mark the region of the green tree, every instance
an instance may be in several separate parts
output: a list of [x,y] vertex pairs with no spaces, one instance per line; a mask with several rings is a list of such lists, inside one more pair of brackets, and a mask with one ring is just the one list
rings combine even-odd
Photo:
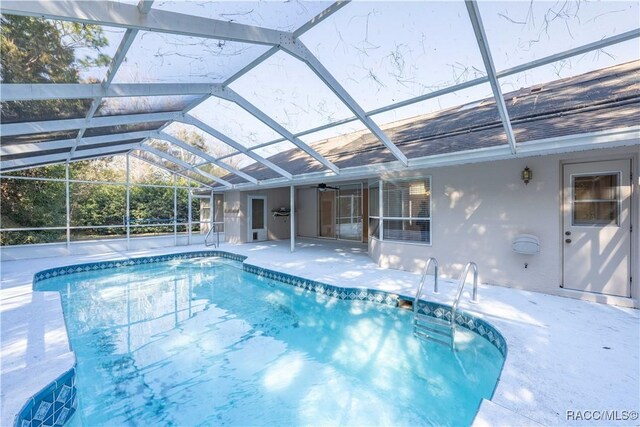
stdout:
[[[126,207],[126,189],[125,185],[81,183],[70,183],[70,208],[71,224],[75,226],[90,226],[113,225],[120,225],[124,226]],[[105,228],[100,229],[80,229],[74,230],[74,236],[85,235],[107,235],[122,234],[123,229]]]
[[[232,148],[222,144],[218,145],[207,144],[207,142],[201,134],[193,131],[185,127],[180,127],[175,135],[179,139],[196,148],[217,158],[231,153],[234,151]],[[202,163],[205,160],[193,154],[167,143],[163,142],[166,147],[160,148],[190,164]],[[227,170],[213,164],[206,164],[201,167],[201,169],[213,175],[221,177],[229,173]],[[237,168],[238,164],[238,157],[231,157],[224,160],[232,167]]]
[[[35,180],[4,179],[0,183],[0,228],[26,228],[64,226],[66,222],[66,207],[65,186],[63,182],[54,182]],[[64,231],[50,230],[46,231],[35,231],[3,233],[1,244],[44,243],[57,240],[64,236]],[[31,177],[42,177],[60,174],[60,164],[46,168],[30,169],[21,175]]]
[[[109,63],[110,57],[101,51],[109,44],[100,26],[49,20],[11,15],[1,15],[2,31],[0,42],[0,53],[1,61],[0,76],[3,83],[76,83],[80,81],[80,69],[84,67],[103,66]],[[83,117],[91,104],[89,99],[26,101],[2,102],[2,122],[31,121]],[[87,52],[82,58],[76,58],[76,49]]]
[[[3,83],[79,83],[81,67],[106,65],[111,59],[101,51],[109,43],[99,26],[48,20],[10,15],[1,15],[2,32],[0,38],[0,77]],[[2,227],[47,227],[60,225],[60,214],[64,217],[66,198],[63,184],[38,181],[9,179],[0,182],[2,201],[0,210]],[[6,123],[66,118],[84,116],[92,100],[78,100],[15,101],[1,103],[1,122]],[[50,241],[59,238],[60,232],[8,233],[2,237],[2,244],[35,243]],[[18,174],[29,177],[64,177],[64,166],[58,165],[23,171]],[[87,53],[82,57],[75,57],[78,48]]]
[[[2,44],[2,80],[6,83],[79,83],[79,67],[107,66],[111,58],[100,50],[109,43],[100,26],[58,21],[51,21],[38,18],[9,15],[2,15]],[[80,58],[76,58],[75,49],[82,49],[91,52]]]
[[120,155],[80,161],[70,163],[70,178],[74,180],[94,181],[117,182],[125,182],[126,176],[125,157]]
[[[0,77],[4,83],[79,83],[81,68],[107,65],[110,58],[101,52],[108,42],[99,26],[46,20],[37,18],[3,15],[2,21]],[[0,183],[2,196],[1,217],[3,227],[47,227],[64,225],[66,198],[63,183],[50,183],[28,180],[7,180]],[[71,183],[70,212],[73,226],[124,225],[126,189],[123,185],[89,184]],[[85,116],[91,100],[49,100],[43,101],[2,102],[2,122],[48,120]],[[131,186],[130,196],[132,221],[139,224],[165,223],[173,221],[173,188]],[[124,163],[120,155],[72,163],[69,170],[72,180],[125,182]],[[39,243],[56,240],[64,236],[64,232],[10,233],[3,237],[2,244]],[[132,182],[139,184],[167,184],[166,174],[144,163],[137,163],[132,172]],[[190,144],[217,157],[229,153],[230,149],[212,148],[200,134],[183,128],[178,136]],[[63,164],[20,171],[16,174],[33,178],[54,176],[62,179],[65,174]],[[157,147],[191,164],[199,163],[205,160],[174,146],[157,141]],[[74,236],[92,237],[122,233],[123,228],[74,230]],[[187,222],[188,192],[179,188],[177,217],[180,222]],[[171,227],[136,227],[132,232],[140,234],[174,231]],[[194,199],[191,213],[195,221],[199,218],[200,203]],[[225,170],[213,166],[208,172],[220,175],[226,174]],[[177,185],[186,186],[187,180],[179,177]],[[78,51],[89,52],[83,57],[76,56]]]

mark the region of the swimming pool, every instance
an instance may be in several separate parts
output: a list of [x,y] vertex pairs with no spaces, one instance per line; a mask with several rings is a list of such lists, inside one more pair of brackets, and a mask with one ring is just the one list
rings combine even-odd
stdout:
[[325,293],[312,292],[244,271],[241,262],[206,257],[118,267],[110,270],[84,271],[38,281],[37,290],[60,291],[71,344],[77,356],[78,409],[70,425],[329,425],[458,425],[471,423],[482,397],[491,398],[504,358],[495,346],[485,339],[460,327],[457,336],[457,350],[454,354],[446,347],[413,338],[411,312],[368,301],[350,301],[333,298]]

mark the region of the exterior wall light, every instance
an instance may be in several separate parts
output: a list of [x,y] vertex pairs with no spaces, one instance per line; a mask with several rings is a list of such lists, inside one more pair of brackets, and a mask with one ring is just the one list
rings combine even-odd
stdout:
[[525,167],[521,174],[521,178],[525,184],[526,185],[532,180],[533,176],[533,174],[530,168],[528,167],[529,166]]

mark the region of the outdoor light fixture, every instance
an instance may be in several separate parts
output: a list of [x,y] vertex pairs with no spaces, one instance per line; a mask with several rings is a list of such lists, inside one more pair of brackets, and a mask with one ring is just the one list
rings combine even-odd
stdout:
[[521,174],[521,177],[525,184],[526,185],[532,180],[533,176],[533,174],[529,167],[528,166],[524,168]]

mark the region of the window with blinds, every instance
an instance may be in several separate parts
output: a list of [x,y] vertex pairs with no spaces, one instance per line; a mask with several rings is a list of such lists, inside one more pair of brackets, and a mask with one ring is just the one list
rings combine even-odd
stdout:
[[383,181],[383,215],[382,222],[383,240],[402,241],[431,244],[431,180],[429,176],[423,179],[407,181]]
[[369,183],[369,236],[386,240],[431,244],[431,177],[426,177],[418,180],[382,181],[382,217],[380,217],[380,181],[373,181]]

